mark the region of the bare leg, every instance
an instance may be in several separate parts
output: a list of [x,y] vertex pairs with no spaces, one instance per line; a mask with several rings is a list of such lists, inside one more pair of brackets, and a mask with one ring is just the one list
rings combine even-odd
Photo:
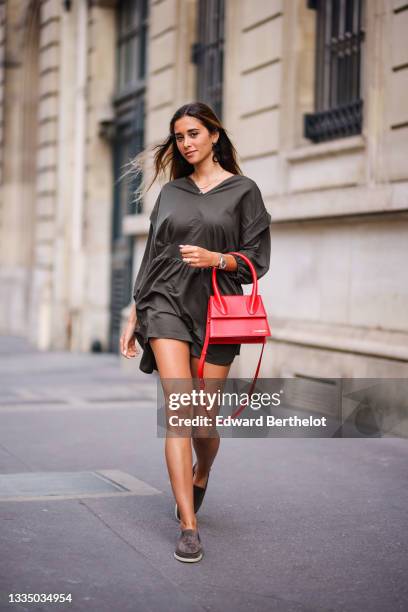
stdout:
[[[179,510],[181,519],[180,524],[181,529],[198,529],[194,509],[192,471],[192,456],[191,437],[166,436],[165,445],[165,454],[169,476],[172,488]],[[154,353],[165,396],[168,392],[164,379],[180,379],[191,380],[191,389],[193,389],[190,365],[189,343],[180,340],[161,338],[150,338],[149,342]]]
[[[172,488],[179,510],[181,519],[180,524],[181,529],[197,529],[197,523],[194,511],[192,465],[193,461],[192,456],[191,437],[166,436],[165,445],[165,454],[169,476]],[[150,338],[150,344],[154,353],[164,392],[166,395],[166,385],[163,379],[182,379],[187,382],[191,380],[191,389],[193,389],[192,376],[197,377],[198,358],[191,357],[189,352],[190,346],[188,342],[173,339],[159,338]],[[193,443],[197,458],[197,468],[194,478],[194,484],[205,486],[209,470],[218,451],[220,441],[218,436],[214,438],[193,438]],[[230,366],[219,366],[205,362],[204,370],[204,379],[209,378],[224,379],[228,374]]]
[[[194,484],[204,488],[207,481],[209,471],[218,452],[220,444],[220,438],[217,431],[215,437],[193,437],[193,444],[197,459],[197,465],[193,480]],[[204,369],[204,377],[218,379],[221,384],[227,378],[231,365],[216,365],[205,362]],[[195,378],[197,377],[199,359],[192,356],[190,358],[192,376]]]

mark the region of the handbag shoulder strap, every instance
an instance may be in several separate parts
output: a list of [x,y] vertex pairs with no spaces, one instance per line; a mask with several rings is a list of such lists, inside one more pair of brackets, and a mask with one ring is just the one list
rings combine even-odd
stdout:
[[[203,373],[205,358],[207,352],[209,335],[207,331],[205,341],[203,347],[202,353],[200,359],[198,369],[198,373],[199,383],[200,389],[205,389],[205,382],[203,378]],[[259,372],[266,341],[264,337],[260,355],[254,377],[248,394],[250,399],[253,393],[253,392]],[[249,404],[243,403],[232,415],[233,419],[234,418],[239,415],[245,408]]]
[[204,389],[205,385],[204,384],[203,376],[205,357],[206,357],[209,341],[210,331],[209,310],[207,314],[206,333],[202,351],[200,357],[198,367],[198,371],[197,375],[200,380],[200,389]]
[[[249,401],[253,393],[253,392],[258,375],[260,367],[264,349],[265,345],[265,337],[262,344],[262,348],[255,374],[248,394],[249,396],[248,401]],[[242,403],[238,409],[231,415],[232,417],[233,418],[237,417],[245,408],[248,404],[246,403]]]

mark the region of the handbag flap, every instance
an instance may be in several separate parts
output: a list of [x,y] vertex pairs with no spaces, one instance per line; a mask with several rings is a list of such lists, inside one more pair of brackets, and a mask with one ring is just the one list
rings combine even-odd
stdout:
[[255,308],[253,314],[249,314],[249,310],[251,295],[222,295],[222,303],[225,304],[227,312],[224,314],[217,306],[215,296],[211,295],[209,298],[209,314],[210,318],[236,318],[259,317],[267,318],[261,295],[257,295],[255,302]]

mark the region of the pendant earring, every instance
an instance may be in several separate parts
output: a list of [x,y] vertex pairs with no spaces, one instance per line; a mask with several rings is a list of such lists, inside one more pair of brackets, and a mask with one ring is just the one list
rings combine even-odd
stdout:
[[219,160],[218,155],[216,151],[217,143],[215,142],[216,143],[212,143],[213,155],[212,160],[215,162],[219,162]]

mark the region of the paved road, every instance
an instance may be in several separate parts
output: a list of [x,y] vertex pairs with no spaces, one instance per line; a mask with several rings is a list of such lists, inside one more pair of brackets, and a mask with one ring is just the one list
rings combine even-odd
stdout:
[[106,612],[144,611],[281,611],[406,611],[408,607],[408,441],[403,439],[223,439],[212,471],[206,499],[198,516],[205,557],[200,563],[187,565],[172,558],[179,527],[173,516],[173,500],[163,452],[164,440],[156,435],[156,378],[140,373],[135,362],[127,361],[124,369],[115,355],[37,352],[19,338],[0,338],[0,610],[52,610],[54,604],[9,604],[9,593],[72,593],[72,601],[57,609]]

